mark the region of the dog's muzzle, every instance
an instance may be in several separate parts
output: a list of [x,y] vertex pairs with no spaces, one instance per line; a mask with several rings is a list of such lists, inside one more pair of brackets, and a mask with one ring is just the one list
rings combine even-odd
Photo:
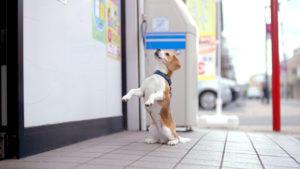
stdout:
[[161,49],[157,49],[154,54],[155,54],[156,57],[160,59],[162,58],[159,56],[159,51],[160,53]]

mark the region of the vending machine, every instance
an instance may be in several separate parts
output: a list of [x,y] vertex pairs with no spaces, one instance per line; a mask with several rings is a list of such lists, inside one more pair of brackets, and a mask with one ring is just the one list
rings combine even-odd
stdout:
[[[145,0],[144,5],[143,21],[141,24],[141,29],[145,51],[144,65],[145,69],[145,76],[148,77],[155,71],[154,51],[158,48],[172,51],[179,59],[182,65],[181,69],[174,72],[171,78],[172,82],[171,111],[177,127],[184,127],[185,129],[189,129],[196,124],[196,118],[198,110],[197,79],[197,70],[198,40],[197,42],[198,32],[196,24],[186,6],[182,0]],[[150,117],[147,117],[147,124],[151,123]]]

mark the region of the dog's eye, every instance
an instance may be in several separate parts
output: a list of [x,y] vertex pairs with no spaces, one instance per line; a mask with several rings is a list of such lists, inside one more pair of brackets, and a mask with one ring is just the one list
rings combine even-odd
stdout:
[[167,56],[169,56],[169,53],[166,53]]

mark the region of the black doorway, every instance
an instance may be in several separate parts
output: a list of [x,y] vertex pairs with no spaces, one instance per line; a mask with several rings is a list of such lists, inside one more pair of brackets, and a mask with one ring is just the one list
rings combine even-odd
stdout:
[[22,31],[20,31],[22,27],[22,19],[20,19],[22,15],[22,7],[21,9],[22,0],[17,1],[1,0],[0,3],[0,26],[1,30],[0,37],[1,41],[0,56],[1,67],[0,72],[1,85],[0,96],[1,111],[0,122],[0,159],[18,158],[19,144],[19,131],[20,124],[18,123],[23,121],[19,119],[20,109],[23,104],[18,104],[23,102],[22,95],[23,97],[23,89],[19,86],[21,86],[23,82],[22,67],[22,61],[19,56],[23,52],[22,47]]

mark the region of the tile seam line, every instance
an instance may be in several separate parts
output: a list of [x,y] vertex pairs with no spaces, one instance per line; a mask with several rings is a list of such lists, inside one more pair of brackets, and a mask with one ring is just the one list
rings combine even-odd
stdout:
[[299,144],[300,146],[300,137],[298,141],[297,137],[296,139],[295,136],[289,136],[290,141],[291,140],[297,144]]
[[124,169],[130,166],[136,162],[143,158],[152,152],[158,149],[159,148],[163,146],[161,145],[155,148],[143,155],[139,158],[135,160],[134,160],[130,163],[129,164],[124,166],[125,167],[121,167]]
[[257,151],[252,140],[251,139],[248,133],[246,133],[247,136],[252,146],[252,147],[254,150],[256,154],[263,169],[265,169],[265,167],[260,157],[260,156]]
[[289,153],[287,152],[289,151],[287,151],[278,143],[270,137],[267,135],[266,136],[279,147],[291,158],[300,166],[300,162],[299,162]]
[[226,133],[225,142],[224,143],[222,155],[220,164],[219,169],[222,169],[223,165],[223,164],[225,153],[226,146],[228,137],[228,130]]
[[203,137],[207,135],[210,131],[209,131],[205,133],[194,143],[194,144],[183,156],[174,166],[172,169],[175,169],[187,155],[188,154],[189,154],[192,149],[198,144]]
[[[78,165],[74,165],[76,166],[69,168],[71,169],[75,168],[81,165],[86,164],[91,161],[96,159],[105,155],[113,152],[121,148],[122,147],[127,146],[131,144],[136,143],[140,140],[139,139],[133,142],[131,142],[127,144],[111,150],[112,151],[106,152],[104,152],[104,153],[96,157],[92,158],[91,159],[81,163],[78,163]],[[99,146],[101,144],[100,142]]]

